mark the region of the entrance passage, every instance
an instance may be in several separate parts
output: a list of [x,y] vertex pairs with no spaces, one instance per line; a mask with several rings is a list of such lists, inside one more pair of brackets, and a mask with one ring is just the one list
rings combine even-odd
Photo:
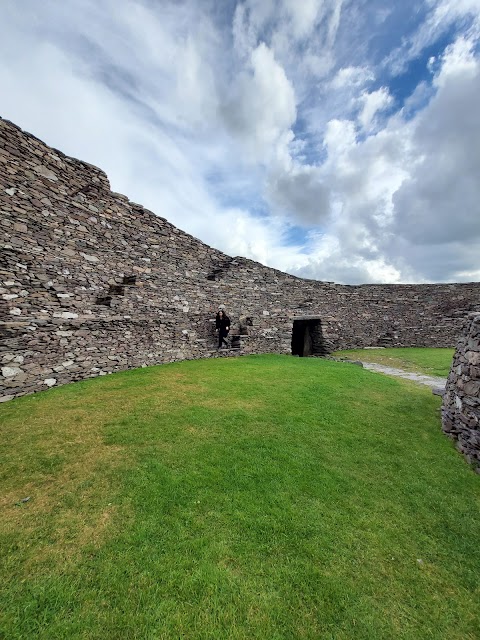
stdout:
[[292,339],[291,345],[292,347],[292,355],[297,355],[301,357],[316,356],[323,356],[327,354],[327,350],[325,346],[320,319],[310,319],[302,319],[294,320],[293,324]]

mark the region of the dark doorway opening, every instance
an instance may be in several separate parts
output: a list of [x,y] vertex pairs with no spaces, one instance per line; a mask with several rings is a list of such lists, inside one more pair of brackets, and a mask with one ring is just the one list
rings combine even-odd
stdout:
[[302,319],[294,320],[293,324],[292,339],[291,348],[292,346],[292,355],[296,355],[301,357],[316,356],[323,356],[328,353],[324,341],[321,323],[320,319]]

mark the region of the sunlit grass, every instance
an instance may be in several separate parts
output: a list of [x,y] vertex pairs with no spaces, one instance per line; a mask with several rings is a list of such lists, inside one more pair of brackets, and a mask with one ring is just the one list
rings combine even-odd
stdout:
[[440,431],[439,399],[423,388],[336,362],[280,356],[255,357],[189,362],[142,369],[70,385],[0,405],[2,498],[0,588],[0,637],[11,639],[246,638],[366,638],[478,638],[480,634],[478,516],[480,504],[480,477],[474,474]]
[[428,375],[442,377],[447,377],[452,363],[454,349],[446,348],[387,348],[383,349],[358,349],[334,352],[333,356],[380,364],[412,372],[423,373]]

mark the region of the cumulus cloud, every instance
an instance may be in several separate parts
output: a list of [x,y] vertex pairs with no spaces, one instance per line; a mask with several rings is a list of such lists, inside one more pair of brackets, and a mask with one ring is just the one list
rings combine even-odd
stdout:
[[302,274],[324,273],[329,277],[347,277],[350,281],[382,278],[390,281],[459,280],[470,279],[478,273],[480,249],[480,187],[478,180],[480,169],[480,131],[475,124],[480,96],[480,61],[475,57],[471,43],[461,37],[444,52],[434,84],[436,92],[426,107],[413,118],[405,120],[400,113],[392,117],[384,128],[363,141],[359,141],[354,121],[330,121],[325,138],[329,152],[328,170],[332,178],[331,185],[337,197],[336,218],[317,250],[318,256],[300,270]]
[[272,51],[262,43],[251,52],[251,69],[240,74],[234,94],[222,109],[228,128],[247,148],[253,159],[267,163],[281,158],[285,153],[285,148],[293,138],[291,128],[296,118],[295,95],[282,67],[276,62]]
[[362,108],[358,119],[364,130],[368,132],[375,127],[376,116],[387,109],[392,105],[393,100],[387,88],[381,86],[381,88],[370,93],[365,92],[360,96],[359,101]]
[[[360,5],[349,0],[234,0],[228,3],[185,1],[118,0],[4,1],[0,26],[0,113],[54,146],[106,169],[114,189],[127,194],[188,232],[232,255],[241,255],[308,277],[345,282],[396,282],[466,280],[480,277],[480,211],[478,106],[480,102],[480,0],[407,0],[386,10],[382,0],[368,0]],[[405,73],[415,62],[418,78]]]
[[330,193],[328,185],[324,184],[320,171],[316,167],[306,166],[295,166],[289,171],[280,171],[277,175],[271,174],[268,179],[267,190],[269,200],[278,210],[295,217],[298,222],[311,226],[318,224],[326,219],[330,212]]
[[467,243],[480,240],[480,186],[477,179],[480,174],[480,130],[478,126],[478,106],[480,102],[480,62],[474,58],[471,44],[461,38],[445,52],[441,69],[435,81],[438,91],[426,110],[418,116],[413,134],[412,142],[420,152],[415,162],[415,169],[395,195],[396,231],[415,244],[437,244],[460,241]]

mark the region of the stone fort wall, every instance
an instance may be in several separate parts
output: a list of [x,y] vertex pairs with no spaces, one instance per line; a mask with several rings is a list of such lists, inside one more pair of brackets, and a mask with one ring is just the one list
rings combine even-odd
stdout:
[[456,442],[457,449],[464,454],[468,462],[480,473],[480,313],[471,313],[465,324],[464,330],[458,342],[452,366],[443,398],[442,417],[442,424],[444,432]]
[[0,197],[2,241],[0,264],[0,400],[5,400],[60,384],[130,368],[185,359],[217,356],[213,319],[219,304],[225,304],[242,353],[292,353],[292,330],[296,321],[316,322],[314,341],[324,350],[370,346],[453,346],[459,337],[463,320],[469,311],[480,311],[480,283],[417,285],[371,285],[351,286],[301,279],[241,257],[232,258],[174,227],[165,219],[111,191],[107,176],[98,168],[66,156],[5,120],[0,119]]

